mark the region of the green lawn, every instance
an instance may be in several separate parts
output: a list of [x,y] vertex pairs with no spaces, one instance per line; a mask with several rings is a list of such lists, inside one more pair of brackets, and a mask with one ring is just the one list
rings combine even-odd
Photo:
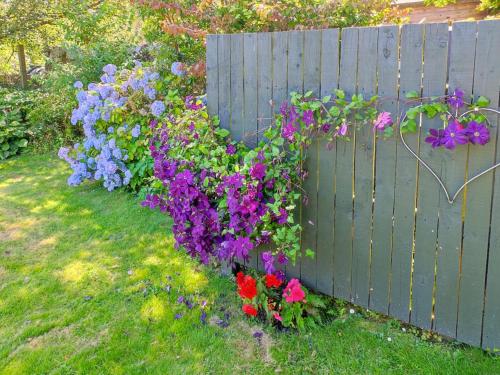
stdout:
[[[280,333],[266,329],[262,338],[254,338],[252,333],[263,328],[245,319],[239,311],[232,282],[199,265],[174,248],[166,217],[142,208],[132,195],[122,192],[109,193],[95,184],[72,188],[66,186],[67,167],[53,157],[24,156],[0,162],[0,374],[93,374],[116,373],[120,374],[241,373],[418,373],[500,374],[500,360],[475,349],[449,344],[431,344],[403,331],[392,322],[372,322],[354,314],[302,334]],[[196,306],[191,310],[176,301],[180,295],[191,297]],[[207,301],[207,325],[201,324],[199,303]],[[217,324],[221,319],[230,325]],[[169,294],[165,285],[172,285]]]

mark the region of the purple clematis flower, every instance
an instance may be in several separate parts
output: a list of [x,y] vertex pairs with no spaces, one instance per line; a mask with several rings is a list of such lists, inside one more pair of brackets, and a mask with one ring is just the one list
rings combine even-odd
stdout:
[[226,153],[229,155],[234,155],[236,152],[236,147],[232,144],[228,144],[226,148]]
[[461,108],[464,104],[464,99],[463,101],[464,93],[461,89],[457,88],[456,88],[453,93],[448,99],[448,101],[449,105],[456,109]]
[[466,132],[462,127],[457,121],[452,121],[454,122],[449,123],[447,127],[445,128],[443,136],[443,144],[446,148],[451,150],[455,149],[457,144],[464,144],[468,143],[468,138]]
[[476,144],[484,145],[488,143],[490,139],[490,133],[488,128],[483,124],[479,124],[475,121],[471,121],[468,125],[465,131],[469,139],[469,143]]
[[282,137],[286,139],[290,142],[293,142],[294,140],[294,136],[298,129],[295,127],[292,121],[289,121],[282,129]]
[[254,179],[261,180],[265,177],[266,173],[266,166],[262,163],[259,162],[259,163],[254,164],[250,169],[250,174]]
[[331,127],[331,125],[327,123],[326,123],[324,124],[323,124],[321,128],[324,133],[328,133],[330,131]]
[[429,132],[429,136],[425,138],[425,142],[431,144],[432,148],[436,148],[441,146],[443,144],[443,140],[444,130],[442,129],[430,129]]
[[347,135],[348,127],[346,123],[343,123],[339,129],[337,129],[334,135],[335,137],[338,136],[345,136]]
[[264,252],[261,254],[261,258],[264,263],[264,268],[267,274],[270,274],[274,272],[275,271],[274,262],[274,258],[270,250],[266,252]]
[[378,130],[379,131],[384,131],[386,127],[390,126],[393,122],[391,116],[389,112],[381,112],[378,116],[374,123],[373,128],[374,131]]
[[306,126],[307,127],[312,126],[310,125],[314,124],[314,112],[311,110],[305,110],[303,114],[303,118],[302,118]]

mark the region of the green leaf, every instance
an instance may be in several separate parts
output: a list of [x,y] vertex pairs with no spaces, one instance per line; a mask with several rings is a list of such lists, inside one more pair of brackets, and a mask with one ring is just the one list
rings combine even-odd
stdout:
[[314,251],[309,248],[308,247],[305,251],[306,256],[311,258],[314,259],[315,253]]
[[403,134],[408,133],[412,133],[416,132],[417,128],[416,122],[412,119],[404,121],[401,124],[400,129]]
[[219,128],[214,132],[221,137],[225,138],[225,137],[229,136],[230,132],[226,129],[222,128]]
[[336,97],[340,99],[344,99],[345,98],[345,94],[344,91],[339,89],[335,89],[335,93]]
[[394,131],[393,127],[388,127],[384,129],[384,133],[383,133],[385,138],[389,138],[393,136],[394,135]]
[[484,96],[480,96],[477,100],[475,104],[479,107],[486,107],[490,104],[490,100]]
[[331,96],[329,95],[324,97],[323,97],[322,101],[323,103],[327,103],[331,100]]
[[405,97],[408,99],[414,99],[419,98],[419,93],[418,95],[417,91],[411,91],[407,93],[406,93]]

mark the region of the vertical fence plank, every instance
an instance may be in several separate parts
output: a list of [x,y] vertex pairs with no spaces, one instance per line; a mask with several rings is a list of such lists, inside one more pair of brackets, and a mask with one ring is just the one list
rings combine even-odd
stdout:
[[[394,205],[395,177],[397,155],[396,150],[396,134],[392,139],[377,139],[376,150],[376,161],[375,196],[373,218],[372,250],[370,276],[371,281],[370,302],[369,308],[388,315],[391,278],[391,265],[393,225],[392,221]],[[390,112],[395,123],[398,115],[398,66],[399,28],[395,26],[386,26],[379,28],[378,41],[377,71],[378,79],[378,94],[382,101],[379,106],[379,110]]]
[[[244,93],[243,97],[244,103],[244,115],[243,128],[241,132],[246,144],[251,147],[255,147],[255,139],[251,136],[257,133],[258,129],[257,82],[257,34],[243,34],[243,71]],[[248,264],[251,267],[257,269],[258,265],[258,250],[253,252]]]
[[[440,193],[439,204],[439,219],[435,308],[435,318],[433,330],[450,337],[456,337],[456,327],[458,300],[459,267],[462,232],[462,208],[463,202],[461,194],[453,204],[449,204],[443,191],[439,189]],[[450,38],[450,47],[448,88],[449,94],[458,87],[464,90],[466,97],[470,97],[472,90],[474,63],[474,53],[476,41],[476,23],[464,22],[462,23],[454,23]],[[452,152],[442,152],[440,161],[441,167],[441,176],[450,190],[455,191],[464,183],[467,157],[467,147],[459,147]]]
[[[264,129],[270,125],[273,113],[271,104],[272,98],[272,43],[271,34],[267,33],[259,33],[257,36],[257,134],[248,134],[246,140],[256,145],[261,140]],[[260,258],[262,251],[270,250],[268,245],[267,245],[255,249],[254,257],[257,257],[257,267],[259,271],[264,271],[264,265]]]
[[[354,156],[354,142],[337,141],[336,146],[336,174],[338,178],[336,184],[335,229],[335,233],[343,233],[334,237],[334,292],[337,297],[347,300],[351,298],[352,245],[353,188],[353,182],[354,166],[353,162]],[[358,28],[342,29],[341,36],[341,46],[340,69],[339,86],[345,90],[348,100],[356,91],[356,83],[358,48]]]
[[271,102],[273,98],[273,67],[272,44],[272,38],[270,33],[260,33],[257,38],[258,52],[258,67],[257,71],[258,75],[258,133],[256,139],[257,142],[263,138],[262,133],[272,122],[273,115]]
[[[470,184],[467,189],[466,198],[466,213],[464,227],[461,275],[459,297],[459,306],[457,330],[457,338],[462,341],[475,346],[480,345],[482,320],[484,301],[485,275],[486,274],[491,205],[493,174],[488,173],[475,183]],[[498,63],[498,48],[500,41],[498,23],[489,21],[478,22],[473,92],[475,96],[483,95],[489,97],[493,102],[495,107],[498,107],[499,84],[500,70]],[[495,159],[495,150],[498,127],[490,128],[491,140],[486,146],[471,146],[468,168],[468,179],[492,165]],[[490,120],[496,120],[497,116],[490,116]],[[499,230],[492,227],[492,231]]]
[[218,105],[219,101],[218,92],[218,69],[217,50],[218,52],[217,43],[217,35],[207,35],[206,61],[207,91],[207,106],[208,112],[210,116],[214,116],[218,115]]
[[[498,168],[494,175],[494,192],[492,208],[492,215],[487,275],[482,343],[483,348],[492,350],[500,348],[500,231],[496,228],[500,228],[500,173]],[[475,55],[485,60],[475,63],[480,65],[476,69],[475,88],[477,95],[485,95],[491,99],[490,107],[499,110],[500,105],[498,96],[494,85],[489,83],[500,82],[500,72],[498,59],[493,56],[498,56],[498,46],[500,46],[500,22],[479,22],[482,46]],[[498,116],[493,114],[489,117],[491,124],[497,128],[500,124]],[[497,131],[496,163],[500,162],[500,152],[499,135]],[[484,33],[491,36],[486,40]],[[490,47],[483,46],[489,42]]]
[[[304,33],[301,31],[292,31],[288,33],[288,46],[287,79],[287,85],[289,92],[296,92],[303,93],[303,61],[304,39]],[[289,262],[286,268],[287,275],[289,278],[296,277],[300,277],[301,258],[298,256],[295,263]],[[296,223],[300,222],[300,213],[302,208],[300,202],[294,214],[294,218]]]
[[[374,137],[371,124],[363,124],[356,133],[355,150],[355,190],[353,224],[352,291],[352,302],[368,308],[370,282],[369,278],[370,272],[370,258],[372,223],[373,189],[373,173]],[[369,61],[376,62],[377,52],[378,27],[359,28],[358,55],[358,70],[357,74],[358,92],[366,99],[376,94],[377,86],[376,63],[366,63]]]
[[[397,162],[394,209],[394,223],[392,269],[391,267],[392,278],[390,314],[403,321],[409,321],[409,312],[411,289],[411,277],[414,224],[417,162],[414,157],[410,155],[401,142],[397,142]],[[404,98],[407,92],[414,91],[420,91],[421,83],[423,43],[423,25],[412,24],[403,26],[401,30],[400,53],[400,98]],[[407,134],[405,138],[409,146],[416,150],[418,137],[414,134]],[[408,106],[402,104],[399,111],[405,111]]]
[[[414,268],[412,294],[413,298],[412,305],[411,322],[425,329],[430,329],[432,324],[432,316],[434,281],[435,259],[437,242],[439,194],[439,185],[432,175],[426,170],[420,168],[418,177],[417,218],[416,222]],[[423,91],[423,97],[444,95],[446,86],[448,43],[449,33],[447,24],[426,24],[425,29],[424,60]],[[442,127],[443,123],[440,119],[423,119],[420,130],[420,156],[426,160],[432,169],[439,170],[439,153],[444,151],[440,149],[433,149],[426,144],[424,140],[429,129]]]
[[[303,207],[301,220],[304,230],[302,239],[301,279],[305,285],[316,288],[316,258],[311,258],[305,255],[307,248],[315,251],[317,247],[317,186],[318,182],[319,144],[317,139],[313,139],[310,146],[305,152],[306,157],[304,167],[308,172],[308,176],[303,185],[304,189],[307,193],[307,200]],[[321,45],[321,31],[318,30],[304,31],[304,92],[312,91],[314,97],[319,97],[320,93]]]
[[230,84],[231,106],[231,115],[230,113],[231,122],[232,138],[237,141],[243,140],[244,136],[244,128],[243,97],[244,93],[243,86],[243,34],[231,34],[230,39],[231,51],[230,55],[231,59],[229,67],[230,69]]
[[287,76],[288,44],[288,34],[285,32],[274,32],[272,35],[272,51],[273,69],[272,76],[273,74],[272,87],[274,113],[278,113],[280,105],[288,98]]
[[[287,100],[288,95],[287,78],[288,43],[288,37],[287,32],[272,32],[272,89],[273,111],[274,115],[278,113],[282,103]],[[286,272],[286,265],[276,264],[277,269]]]
[[230,35],[218,35],[218,46],[217,50],[218,58],[218,90],[219,104],[218,106],[220,123],[222,128],[230,129],[231,96],[230,95]]
[[243,40],[244,44],[244,111],[245,115],[244,128],[244,133],[245,143],[250,147],[255,147],[256,145],[255,138],[251,136],[257,133],[258,129],[258,110],[257,105],[258,101],[257,94],[257,34],[251,33],[253,34],[244,34]]
[[[334,223],[335,181],[335,149],[329,150],[327,148],[328,141],[323,138],[319,142],[320,158],[319,165],[318,200],[317,241],[316,255],[317,263],[317,290],[328,295],[333,295],[333,279],[332,275],[333,261]],[[322,30],[321,73],[321,97],[331,95],[338,86],[339,52],[339,29]]]

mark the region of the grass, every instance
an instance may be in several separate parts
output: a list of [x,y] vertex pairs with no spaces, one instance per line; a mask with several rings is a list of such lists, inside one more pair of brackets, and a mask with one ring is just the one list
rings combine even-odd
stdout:
[[[141,208],[133,196],[124,192],[108,193],[94,183],[71,189],[65,185],[68,168],[54,157],[27,155],[0,162],[0,374],[144,374],[202,373],[207,374],[327,373],[500,374],[500,360],[479,350],[456,344],[434,344],[402,331],[394,321],[380,322],[366,320],[356,314],[345,316],[325,326],[303,333],[282,333],[260,327],[244,318],[239,311],[232,282],[195,262],[174,249],[168,221],[164,215]],[[196,303],[207,300],[208,324],[201,324],[199,305],[191,310],[176,301],[179,295],[190,296]],[[264,329],[262,339],[254,338],[252,333]],[[216,324],[221,319],[230,323],[226,328]],[[171,285],[170,294],[165,289],[166,284]],[[182,318],[175,320],[175,314],[183,314]]]

